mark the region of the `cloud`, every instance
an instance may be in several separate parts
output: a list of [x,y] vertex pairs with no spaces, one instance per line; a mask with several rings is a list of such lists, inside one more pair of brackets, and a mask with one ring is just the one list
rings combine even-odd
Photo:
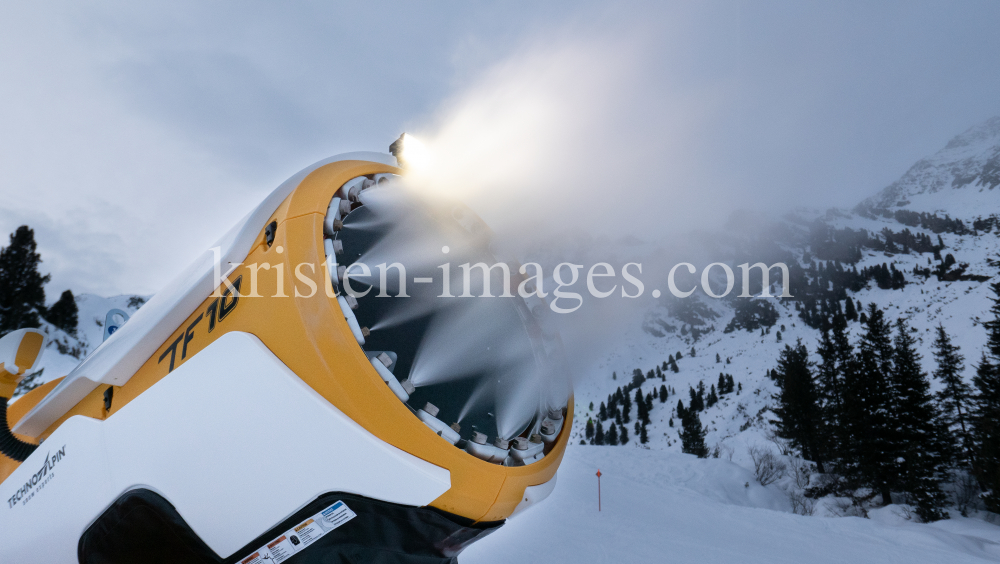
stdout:
[[304,2],[280,5],[253,1],[13,5],[0,8],[0,124],[1,235],[23,222],[74,240],[42,237],[42,253],[59,284],[104,293],[154,291],[289,175],[312,162],[343,151],[384,149],[403,129],[424,134],[447,154],[453,168],[440,186],[491,186],[469,195],[491,223],[512,233],[537,224],[660,237],[739,206],[764,209],[802,204],[850,206],[892,181],[917,159],[941,147],[952,135],[1000,111],[993,95],[999,88],[995,3],[808,4],[784,2],[670,4],[633,2],[610,7],[596,2],[356,5]]

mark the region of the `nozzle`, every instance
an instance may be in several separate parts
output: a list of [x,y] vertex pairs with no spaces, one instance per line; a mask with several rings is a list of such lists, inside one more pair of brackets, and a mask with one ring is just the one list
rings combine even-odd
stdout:
[[445,425],[442,421],[437,418],[439,411],[437,407],[428,401],[422,409],[417,410],[416,414],[424,423],[441,437],[453,445],[457,443],[461,440],[461,436],[454,426]]
[[352,206],[350,201],[340,200],[338,206],[338,212],[341,218],[349,214],[352,210]]
[[437,416],[439,412],[439,408],[430,402],[426,402],[423,410],[433,417]]
[[358,343],[363,346],[365,343],[365,339],[369,334],[368,328],[360,326],[356,317],[345,296],[341,295],[337,299],[339,305],[351,331]]
[[401,382],[401,385],[406,392],[410,395],[414,394],[415,388],[412,383],[409,378],[407,378]]
[[388,353],[383,352],[369,360],[379,376],[389,387],[392,392],[404,403],[409,400],[409,394],[388,368],[394,363]]
[[511,459],[510,463],[514,465],[526,465],[542,459],[544,455],[543,451],[544,447],[541,436],[537,434],[532,434],[530,438],[517,437],[514,441],[514,445],[509,451]]

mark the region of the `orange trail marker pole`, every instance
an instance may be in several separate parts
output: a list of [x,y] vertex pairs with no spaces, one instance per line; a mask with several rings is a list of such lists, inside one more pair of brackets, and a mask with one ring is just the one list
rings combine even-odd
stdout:
[[601,510],[601,494],[600,479],[602,475],[599,469],[598,470],[596,474],[596,475],[598,479],[598,497],[599,513]]

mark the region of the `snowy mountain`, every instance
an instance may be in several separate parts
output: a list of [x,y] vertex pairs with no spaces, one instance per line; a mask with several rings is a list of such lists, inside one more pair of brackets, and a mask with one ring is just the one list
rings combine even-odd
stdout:
[[[753,232],[728,224],[726,234],[716,237],[716,260],[734,264],[782,258],[804,273],[792,290],[794,299],[762,298],[774,306],[778,321],[770,328],[724,332],[735,316],[735,300],[699,298],[686,306],[665,298],[625,330],[577,383],[573,444],[584,441],[587,419],[598,420],[599,407],[616,389],[631,382],[636,368],[644,375],[659,366],[664,378],[644,379],[639,388],[643,396],[656,393],[662,385],[674,390],[665,403],[655,398],[648,428],[649,444],[639,446],[635,432],[635,407],[627,426],[630,437],[628,445],[609,448],[680,452],[680,423],[675,410],[678,400],[689,406],[689,389],[717,384],[720,373],[731,375],[743,390],[720,396],[719,402],[701,412],[701,423],[707,427],[706,445],[720,456],[749,468],[754,464],[748,452],[753,447],[784,451],[784,445],[773,437],[772,395],[778,391],[766,372],[774,368],[781,348],[801,338],[816,362],[816,345],[822,332],[802,317],[809,301],[843,303],[846,296],[859,305],[873,303],[887,312],[887,319],[905,318],[913,329],[922,357],[923,368],[929,375],[936,367],[930,350],[933,329],[942,324],[966,357],[965,378],[970,381],[987,337],[981,322],[989,318],[989,282],[998,272],[987,260],[1000,256],[1000,230],[995,217],[1000,211],[1000,191],[992,191],[1000,182],[1000,120],[998,116],[954,138],[940,152],[915,164],[902,178],[851,210],[799,210]],[[897,290],[870,277],[841,297],[825,289],[837,275],[833,264],[848,274],[878,271],[883,265],[900,273],[906,284]],[[817,515],[838,515],[838,509],[822,502],[815,509]],[[681,352],[677,372],[662,369],[663,363]],[[847,330],[855,343],[862,329],[856,321]],[[740,241],[757,240],[752,250],[739,249]]]
[[863,212],[881,209],[892,210],[903,209],[916,212],[941,212],[968,219],[998,213],[996,202],[999,194],[992,191],[1000,184],[1000,115],[955,137],[941,150],[933,156],[919,160],[900,179],[857,206],[856,211]]

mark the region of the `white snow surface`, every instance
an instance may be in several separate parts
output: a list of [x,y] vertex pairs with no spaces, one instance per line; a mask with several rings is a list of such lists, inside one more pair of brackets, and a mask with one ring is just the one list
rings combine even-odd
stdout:
[[[871,520],[854,517],[810,517],[792,514],[782,490],[776,486],[757,486],[750,471],[723,459],[698,459],[690,455],[623,447],[570,446],[559,471],[557,487],[548,499],[513,519],[496,532],[472,545],[458,559],[464,564],[508,563],[516,556],[523,563],[698,563],[738,563],[745,564],[879,562],[959,564],[1000,561],[1000,527],[960,516],[928,525],[918,524],[898,516],[893,507],[873,513]],[[601,509],[598,513],[596,470],[601,469]]]

